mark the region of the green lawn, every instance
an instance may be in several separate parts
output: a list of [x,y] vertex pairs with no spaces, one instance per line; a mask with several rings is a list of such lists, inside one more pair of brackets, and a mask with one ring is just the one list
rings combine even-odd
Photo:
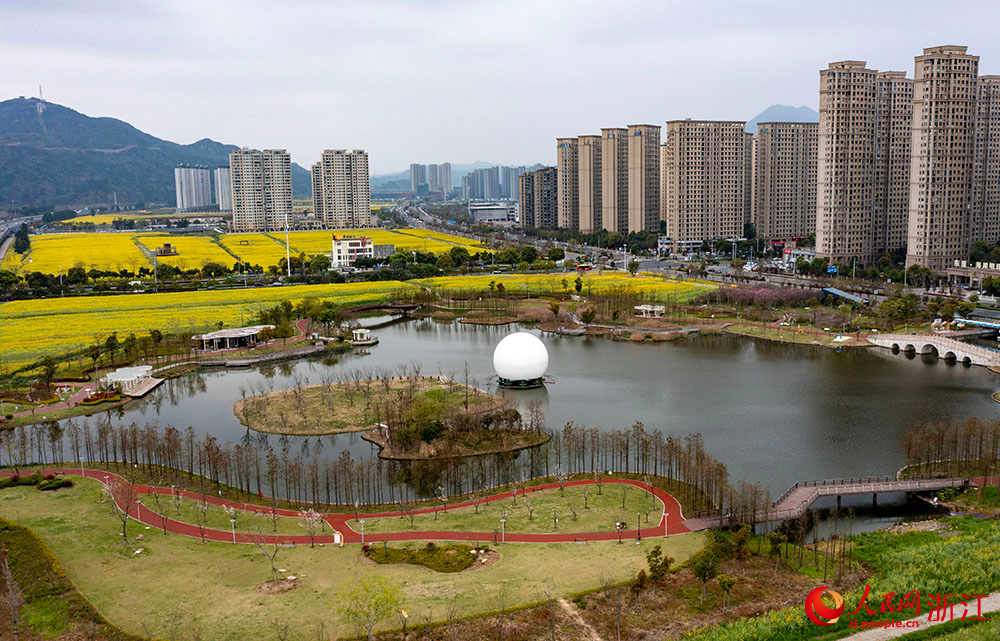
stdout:
[[[143,634],[144,625],[154,637],[168,638],[172,621],[176,623],[176,639],[192,639],[195,627],[203,639],[235,639],[262,638],[261,630],[272,631],[274,621],[288,623],[292,640],[316,639],[317,624],[322,622],[328,632],[340,636],[354,633],[334,615],[338,588],[367,573],[378,574],[402,585],[411,621],[444,619],[449,602],[456,601],[462,615],[496,609],[498,589],[506,588],[509,607],[543,599],[546,586],[563,595],[599,586],[604,575],[623,580],[645,565],[645,553],[654,545],[663,545],[667,554],[681,562],[703,546],[704,535],[693,534],[620,545],[614,542],[586,544],[502,544],[498,563],[461,573],[443,574],[415,565],[376,566],[360,558],[359,546],[294,547],[280,550],[275,563],[302,581],[298,590],[276,595],[261,595],[253,589],[269,578],[269,564],[254,546],[210,543],[129,524],[130,547],[144,549],[138,556],[121,554],[119,522],[99,500],[99,483],[80,479],[74,487],[44,494],[29,486],[0,490],[0,515],[32,528],[50,545],[76,587],[109,619],[130,633]],[[144,541],[133,542],[137,533],[143,533]]]
[[[600,494],[596,485],[565,487],[563,494],[557,489],[537,491],[517,498],[516,503],[509,499],[482,503],[478,509],[471,507],[439,511],[436,518],[434,514],[414,515],[412,525],[408,516],[375,519],[365,519],[365,534],[422,530],[491,532],[500,526],[500,519],[506,515],[505,531],[515,533],[586,532],[615,532],[615,522],[626,521],[630,530],[636,526],[636,515],[641,514],[642,527],[656,526],[662,518],[663,504],[655,496],[637,487],[618,484],[604,484]],[[350,520],[349,525],[360,533],[361,525],[355,520]],[[528,505],[526,498],[534,510],[530,519]],[[621,509],[623,492],[625,496],[625,508]],[[553,519],[554,511],[559,519],[556,524]]]
[[[159,501],[160,510],[151,495],[139,497],[148,508],[161,513],[172,519],[198,526],[201,512],[200,501],[184,498],[177,500],[173,496],[161,495]],[[256,516],[244,511],[237,510],[235,514],[237,531],[245,530],[249,519],[254,518],[261,522],[265,532],[276,532],[282,534],[308,534],[307,530],[303,527],[300,519],[289,517],[279,517],[272,519],[270,515]],[[208,503],[205,515],[207,528],[227,531],[231,530],[230,516],[219,506]],[[331,534],[330,528],[324,522],[324,529],[321,533]],[[263,513],[267,508],[259,508]]]

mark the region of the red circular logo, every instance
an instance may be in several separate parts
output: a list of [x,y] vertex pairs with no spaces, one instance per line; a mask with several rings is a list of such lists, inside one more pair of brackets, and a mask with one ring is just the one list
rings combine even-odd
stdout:
[[[844,609],[844,598],[837,592],[825,586],[814,589],[808,594],[805,600],[805,611],[807,616],[812,623],[821,626],[827,626],[832,625],[838,621],[840,616]],[[822,598],[825,591],[834,599],[834,607],[830,608],[824,603]]]

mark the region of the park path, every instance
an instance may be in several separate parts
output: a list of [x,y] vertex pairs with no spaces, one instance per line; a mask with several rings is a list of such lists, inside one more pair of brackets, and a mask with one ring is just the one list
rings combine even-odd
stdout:
[[[944,618],[940,621],[928,621],[927,615],[907,620],[907,622],[919,622],[919,627],[879,628],[869,629],[844,638],[848,641],[884,641],[901,637],[910,633],[947,622],[952,618]],[[1000,610],[1000,592],[996,592],[981,600],[981,615]],[[968,616],[976,616],[977,611],[974,598],[966,601],[969,605]],[[961,610],[963,606],[959,605],[955,610]],[[960,612],[952,612],[960,617]]]
[[564,598],[560,598],[556,600],[558,603],[574,623],[585,631],[590,641],[604,641],[597,631],[587,622],[583,618],[576,606]]
[[[162,498],[176,495],[214,505],[232,507],[243,512],[268,516],[299,517],[299,511],[245,503],[190,491],[136,484],[132,490],[139,498],[129,507],[129,516],[140,523],[181,535],[219,542],[246,543],[308,544],[315,543],[332,544],[420,540],[482,542],[494,539],[494,532],[430,531],[395,532],[364,536],[349,525],[354,514],[328,513],[322,514],[334,534],[300,535],[278,534],[253,534],[206,528],[173,519],[150,508],[142,499],[155,489]],[[650,492],[662,502],[666,510],[656,526],[619,532],[568,533],[506,533],[502,540],[508,542],[533,542],[537,543],[603,541],[672,535],[692,531],[685,525],[679,502],[665,491],[636,480],[607,478],[601,483],[631,485]],[[83,477],[96,480],[109,487],[119,508],[127,501],[125,479],[111,472],[77,468],[45,468],[41,473]],[[557,482],[494,494],[484,499],[485,503],[512,498],[516,492],[520,496],[544,489],[557,489]],[[437,508],[429,507],[407,511],[406,514],[425,514],[474,506],[476,501],[468,500]],[[405,516],[400,510],[374,513],[358,513],[359,519]],[[566,482],[565,486],[597,484],[592,479]],[[0,473],[5,476],[12,475],[8,469]]]

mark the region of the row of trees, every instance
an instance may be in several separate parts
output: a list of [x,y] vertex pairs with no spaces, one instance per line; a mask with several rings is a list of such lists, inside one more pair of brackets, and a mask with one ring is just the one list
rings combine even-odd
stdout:
[[903,444],[907,465],[918,466],[917,472],[932,475],[974,474],[988,478],[997,476],[1000,469],[1000,420],[986,421],[976,418],[969,418],[963,422],[946,420],[935,422],[909,430],[903,437]]

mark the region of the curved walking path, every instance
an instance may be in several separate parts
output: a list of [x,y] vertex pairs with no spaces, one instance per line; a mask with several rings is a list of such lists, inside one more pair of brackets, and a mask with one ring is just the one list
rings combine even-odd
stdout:
[[[392,541],[439,540],[478,542],[492,540],[494,532],[431,531],[394,532],[363,536],[347,523],[353,519],[353,513],[324,513],[323,517],[334,533],[311,536],[307,534],[269,534],[259,535],[206,528],[165,517],[142,503],[141,495],[150,495],[154,486],[134,484],[134,493],[140,497],[129,509],[129,516],[139,523],[177,534],[219,542],[242,543],[292,544],[329,543],[335,544]],[[665,491],[636,480],[608,478],[601,483],[631,485],[652,493],[665,506],[658,525],[640,529],[641,537],[659,537],[690,532],[686,526],[679,502]],[[244,512],[298,518],[299,511],[245,503],[190,491],[159,487],[160,496],[177,495],[219,506],[228,506]],[[619,532],[505,533],[505,542],[532,542],[541,543],[619,540]],[[45,468],[40,473],[80,476],[99,481],[112,489],[116,483],[125,483],[123,478],[111,472],[76,468]],[[560,488],[557,482],[495,494],[483,499],[484,503],[512,498],[515,494],[522,496],[540,490]],[[404,514],[426,514],[474,506],[476,501],[466,500],[440,508],[428,507],[411,510]],[[405,516],[400,510],[371,513],[358,513],[359,518],[388,518]],[[593,485],[596,481],[588,479],[565,482],[565,486]],[[620,537],[624,540],[637,537],[637,530],[622,530]],[[114,499],[121,508],[121,491]],[[0,473],[8,477],[12,473],[7,470]]]

